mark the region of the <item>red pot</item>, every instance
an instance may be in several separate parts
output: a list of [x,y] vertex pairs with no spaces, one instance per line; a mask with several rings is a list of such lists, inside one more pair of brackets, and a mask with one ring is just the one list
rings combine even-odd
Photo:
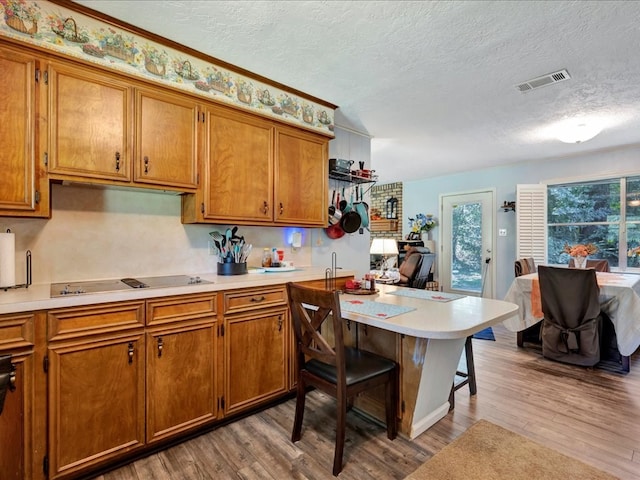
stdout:
[[341,224],[340,223],[336,223],[327,227],[324,229],[327,235],[330,239],[338,239],[344,236],[345,232],[342,228]]

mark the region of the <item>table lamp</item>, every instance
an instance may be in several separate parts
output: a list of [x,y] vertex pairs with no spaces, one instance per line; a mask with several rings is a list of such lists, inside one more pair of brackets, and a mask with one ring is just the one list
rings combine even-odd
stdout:
[[398,250],[396,241],[394,239],[378,238],[374,238],[371,245],[370,250],[370,254],[382,255],[383,259],[382,266],[382,274],[381,278],[384,279],[388,278],[386,275],[388,257],[394,255],[398,255]]

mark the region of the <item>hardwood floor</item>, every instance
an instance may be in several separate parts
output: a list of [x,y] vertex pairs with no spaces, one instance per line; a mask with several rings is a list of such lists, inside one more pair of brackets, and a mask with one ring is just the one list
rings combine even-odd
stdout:
[[[500,326],[493,328],[497,341],[473,340],[478,388],[477,396],[470,397],[466,387],[456,392],[456,408],[437,424],[413,441],[400,436],[394,441],[387,440],[385,429],[365,420],[353,412],[349,413],[344,468],[339,478],[347,480],[370,480],[402,479],[462,433],[476,421],[482,418],[521,434],[533,440],[626,480],[640,479],[640,351],[631,357],[631,371],[626,375],[565,365],[544,359],[534,348],[517,349],[515,335]],[[333,400],[317,391],[308,396],[302,439],[294,445],[290,441],[294,404],[291,400],[101,476],[98,480],[149,479],[261,479],[331,479],[335,421]]]

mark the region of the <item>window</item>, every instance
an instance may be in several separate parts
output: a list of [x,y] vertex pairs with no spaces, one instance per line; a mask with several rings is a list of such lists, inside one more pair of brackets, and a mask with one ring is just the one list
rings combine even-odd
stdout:
[[628,249],[640,245],[640,176],[552,185],[547,185],[547,218],[548,264],[567,264],[570,256],[562,251],[565,244],[592,243],[598,247],[598,252],[594,253],[593,258],[606,259],[612,268],[640,268],[640,258],[627,258]]

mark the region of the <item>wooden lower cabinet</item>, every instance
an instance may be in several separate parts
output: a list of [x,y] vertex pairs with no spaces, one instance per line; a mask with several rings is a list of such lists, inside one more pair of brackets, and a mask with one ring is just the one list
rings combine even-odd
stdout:
[[145,367],[144,302],[122,302],[118,303],[55,310],[48,313],[48,363],[49,479],[71,476],[84,470],[100,466],[142,447],[145,442]]
[[142,330],[128,335],[73,342],[49,346],[49,432],[50,478],[58,478],[105,462],[143,446],[145,439],[144,410],[145,389],[144,368],[144,338]]
[[224,291],[64,308],[46,312],[0,315],[0,355],[10,353],[16,368],[16,390],[8,393],[0,423],[0,479],[69,479],[82,477],[158,448],[187,434],[213,425],[224,418],[245,412],[288,395],[295,381],[292,365],[293,339],[285,285],[275,285]]
[[153,443],[216,420],[219,412],[218,375],[218,331],[215,313],[216,307],[216,294],[206,294],[147,301],[147,325],[159,325],[147,329],[146,338],[147,351],[146,370],[146,415],[147,443]]
[[290,328],[288,309],[284,307],[274,309],[260,310],[224,317],[224,343],[225,347],[224,362],[224,385],[225,415],[234,414],[286,394],[290,388],[289,376]]
[[[3,410],[0,416],[0,479],[5,480],[44,479],[43,462],[45,455],[44,442],[37,439],[44,434],[44,410],[45,400],[42,396],[44,383],[44,374],[36,374],[34,327],[37,315],[30,313],[22,314],[0,315],[0,356],[10,356],[10,361],[15,368],[15,378],[14,389],[6,392]],[[37,384],[41,381],[42,385]]]

